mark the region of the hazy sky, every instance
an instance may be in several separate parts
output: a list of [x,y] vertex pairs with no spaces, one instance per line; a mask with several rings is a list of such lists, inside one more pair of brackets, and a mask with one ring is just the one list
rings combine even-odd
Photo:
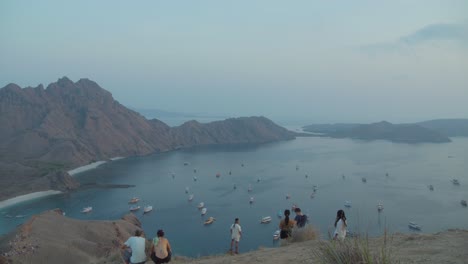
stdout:
[[46,85],[65,75],[76,82],[80,77],[92,79],[112,93],[115,99],[127,106],[143,108],[155,108],[170,111],[236,116],[263,115],[278,121],[287,119],[307,123],[332,122],[364,122],[386,120],[393,122],[403,122],[445,117],[468,117],[468,1],[430,0],[378,1],[258,1],[252,0],[240,1],[176,1],[96,1],[2,0],[0,4],[0,87],[12,82],[24,86]]

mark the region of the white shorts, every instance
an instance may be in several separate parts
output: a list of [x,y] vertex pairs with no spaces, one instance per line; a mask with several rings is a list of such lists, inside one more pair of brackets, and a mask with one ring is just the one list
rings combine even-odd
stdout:
[[241,241],[240,240],[240,236],[232,236],[231,239],[237,242]]

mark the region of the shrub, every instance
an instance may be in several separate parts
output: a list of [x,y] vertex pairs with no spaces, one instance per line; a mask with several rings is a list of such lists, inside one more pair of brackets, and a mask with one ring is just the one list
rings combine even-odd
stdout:
[[378,264],[385,264],[398,263],[393,257],[393,253],[391,250],[387,236],[387,232],[384,232],[383,241],[380,245],[374,245],[372,249],[369,244],[369,240],[367,235],[364,237],[360,237],[346,238],[345,241],[320,241],[318,248],[313,251],[313,255],[324,264],[351,264],[355,263]]

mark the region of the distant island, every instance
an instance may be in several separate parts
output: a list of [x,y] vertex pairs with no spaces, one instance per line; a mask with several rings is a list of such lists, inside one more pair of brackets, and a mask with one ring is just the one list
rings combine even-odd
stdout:
[[204,124],[196,121],[190,121],[176,127],[171,127],[156,119],[148,120],[140,114],[127,108],[115,100],[110,93],[91,80],[84,79],[74,82],[64,77],[44,88],[43,86],[22,88],[15,84],[10,84],[0,89],[0,183],[0,201],[20,195],[41,191],[52,190],[66,191],[78,188],[80,184],[67,173],[68,170],[97,161],[121,157],[138,156],[184,148],[206,145],[241,144],[255,144],[294,139],[297,134],[277,125],[265,117],[249,117],[233,118]]
[[468,119],[442,119],[410,124],[393,124],[385,121],[368,124],[341,123],[335,124],[317,124],[304,126],[302,130],[313,133],[317,136],[323,136],[335,138],[349,138],[363,140],[386,140],[399,143],[442,143],[451,142],[449,137],[458,136],[468,136]]

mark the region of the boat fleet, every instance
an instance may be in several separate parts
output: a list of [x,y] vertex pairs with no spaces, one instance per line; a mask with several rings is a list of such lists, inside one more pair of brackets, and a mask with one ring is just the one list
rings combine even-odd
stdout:
[[[141,206],[136,204],[141,200],[137,197],[132,197],[127,203],[131,205],[129,209],[132,213],[140,210]],[[196,207],[200,210],[201,216],[207,215],[207,209],[204,202],[200,202]],[[409,230],[420,231],[421,227],[415,221],[411,221],[408,224]],[[269,224],[272,220],[272,216],[265,216],[260,219],[260,224]],[[153,210],[153,206],[149,205],[143,206],[143,214],[147,214]],[[209,225],[213,223],[216,219],[210,215],[203,223],[205,225]],[[87,206],[82,209],[81,213],[87,214],[93,211],[93,206]],[[194,194],[189,194],[191,188],[187,187],[185,189],[185,193],[188,194],[188,201],[191,202],[194,198]],[[376,206],[378,213],[382,212],[384,208],[383,204],[380,200]],[[309,198],[314,198],[316,193],[318,189],[317,185],[313,185],[312,188],[313,191]],[[276,230],[273,234],[273,240],[278,240],[280,237],[280,230]],[[348,209],[352,207],[351,201],[347,200],[344,203],[344,207]],[[452,185],[460,185],[459,179],[451,179]],[[255,198],[252,195],[249,200],[249,204],[253,204],[255,202]],[[462,206],[467,207],[467,200],[461,200],[460,203]],[[280,209],[277,213],[277,218],[282,218],[283,214]],[[247,190],[250,194],[253,190],[252,185],[250,183]],[[219,172],[215,174],[216,178],[221,178],[221,173]],[[434,186],[432,185],[428,185],[429,190],[434,191]],[[361,180],[365,184],[367,181],[366,177],[362,177]],[[291,195],[286,193],[286,198],[287,200],[291,199]],[[293,204],[291,210],[292,208],[293,212],[297,205]],[[197,182],[197,177],[193,175],[193,180]],[[172,178],[175,178],[175,173],[171,172]],[[187,166],[190,164],[186,161],[183,166]],[[234,190],[238,188],[235,183],[234,185]],[[296,165],[296,170],[300,169]],[[194,168],[194,173],[198,172]],[[229,175],[231,175],[232,171],[229,171]],[[308,175],[306,174],[305,178],[308,178]],[[345,179],[344,175],[343,173],[342,178]],[[260,179],[258,178],[257,182],[260,182]],[[242,163],[242,168],[244,165]],[[388,178],[388,173],[386,175]]]

